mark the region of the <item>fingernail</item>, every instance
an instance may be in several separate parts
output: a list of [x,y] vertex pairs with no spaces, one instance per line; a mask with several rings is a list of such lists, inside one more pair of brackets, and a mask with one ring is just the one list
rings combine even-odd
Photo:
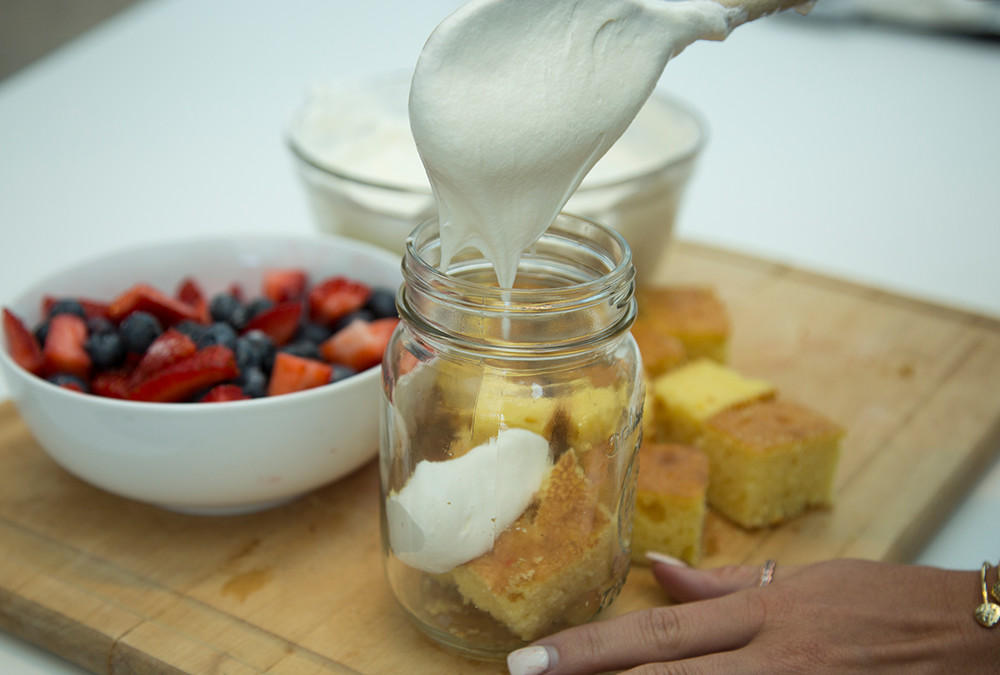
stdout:
[[657,562],[672,566],[684,567],[688,567],[688,564],[682,560],[671,556],[653,551],[646,552],[646,556],[650,561]]
[[558,656],[554,648],[545,646],[530,646],[510,652],[507,657],[507,665],[510,675],[541,675],[557,664]]

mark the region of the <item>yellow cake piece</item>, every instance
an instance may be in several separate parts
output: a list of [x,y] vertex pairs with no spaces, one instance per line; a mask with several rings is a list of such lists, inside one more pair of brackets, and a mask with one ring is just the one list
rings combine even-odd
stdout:
[[472,442],[477,445],[494,436],[503,428],[521,428],[548,437],[547,430],[550,426],[558,404],[556,399],[544,396],[541,386],[533,386],[514,381],[502,375],[490,375],[484,377],[481,382],[475,404],[472,422]]
[[709,460],[703,452],[691,445],[644,443],[640,449],[635,510],[633,516],[632,559],[635,563],[646,564],[646,551],[656,551],[681,559],[693,565],[700,561],[702,549],[702,537],[706,508],[706,493],[709,482]]
[[615,528],[605,509],[596,502],[593,489],[577,462],[574,451],[566,451],[560,458],[543,484],[535,503],[498,538],[490,552],[454,569],[451,573],[459,591],[468,602],[488,613],[524,640],[533,640],[561,626],[567,614],[584,621],[599,610],[600,593],[611,578]]
[[633,325],[631,331],[640,351],[645,372],[651,376],[658,376],[670,370],[684,362],[687,354],[683,344],[679,338],[663,331],[655,321],[637,320]]
[[707,357],[721,363],[726,363],[730,330],[730,320],[725,307],[712,288],[695,286],[668,286],[658,287],[650,286],[638,288],[637,297],[639,314],[636,325],[649,324],[661,333],[679,338],[689,358]]
[[728,367],[706,358],[701,358],[679,367],[655,379],[653,383],[658,435],[664,440],[685,443],[696,443],[704,428],[704,421],[724,409],[775,396],[775,387],[764,380],[746,377]]
[[742,526],[751,528],[775,524],[795,516],[812,506],[831,505],[833,484],[843,430],[839,426],[817,413],[794,403],[779,400],[758,402],[720,412],[707,421],[701,447],[709,458],[711,479],[708,491],[708,501],[713,508]]

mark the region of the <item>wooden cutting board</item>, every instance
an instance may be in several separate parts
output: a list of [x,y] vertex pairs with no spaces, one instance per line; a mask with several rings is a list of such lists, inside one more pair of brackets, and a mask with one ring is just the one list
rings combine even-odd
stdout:
[[[374,463],[343,480],[282,507],[254,515],[218,518],[179,515],[107,494],[72,477],[47,458],[8,402],[0,413],[0,627],[95,672],[160,673],[503,673],[503,665],[465,660],[432,644],[411,626],[394,603],[382,575],[377,516],[377,472]],[[743,256],[691,244],[677,244],[662,280],[715,285],[733,317],[732,364],[742,372],[771,379],[785,397],[801,401],[842,423],[848,430],[837,480],[837,505],[770,530],[746,532],[712,515],[707,525],[705,565],[775,558],[786,564],[842,555],[905,561],[932,534],[1000,446],[1000,321],[927,304]],[[665,602],[646,569],[635,568],[613,613]]]

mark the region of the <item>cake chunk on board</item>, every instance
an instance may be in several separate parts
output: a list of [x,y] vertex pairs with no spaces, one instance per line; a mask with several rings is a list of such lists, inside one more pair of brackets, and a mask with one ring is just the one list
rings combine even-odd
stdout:
[[637,297],[639,315],[635,324],[641,332],[647,324],[657,333],[673,336],[680,341],[688,359],[706,357],[723,364],[727,360],[730,320],[726,308],[712,288],[701,286],[647,286],[638,288]]

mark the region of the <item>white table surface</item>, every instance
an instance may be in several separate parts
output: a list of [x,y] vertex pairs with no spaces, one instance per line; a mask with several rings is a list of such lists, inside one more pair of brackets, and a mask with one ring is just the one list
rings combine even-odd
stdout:
[[[279,3],[262,0],[149,0],[0,84],[0,303],[32,281],[81,258],[135,243],[213,232],[313,229],[304,198],[283,143],[283,130],[308,85],[342,77],[412,67],[426,36],[459,0],[297,0]],[[742,27],[723,44],[697,43],[669,65],[659,86],[697,105],[709,122],[712,136],[682,210],[678,234],[1000,317],[1000,43],[820,21],[789,14]],[[996,462],[915,562],[968,569],[1000,555],[1000,463]],[[75,667],[0,631],[0,673],[80,673]]]

